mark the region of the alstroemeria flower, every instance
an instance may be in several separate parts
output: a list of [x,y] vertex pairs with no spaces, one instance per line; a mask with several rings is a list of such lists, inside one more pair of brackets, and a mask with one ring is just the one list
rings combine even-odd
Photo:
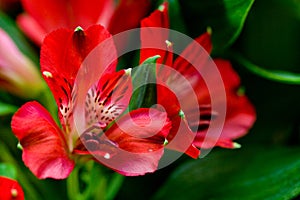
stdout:
[[[215,101],[219,105],[225,104],[227,109],[223,128],[221,134],[214,134],[214,130],[208,135],[207,130],[212,122],[218,123],[218,118],[219,106],[216,106],[216,110],[212,110],[211,102],[211,98],[208,87],[200,74],[196,69],[187,59],[193,61],[203,68],[208,63],[213,61],[208,57],[212,49],[212,44],[210,39],[211,33],[208,32],[195,39],[178,57],[175,61],[173,61],[172,44],[169,40],[168,30],[156,31],[149,29],[142,29],[141,36],[142,47],[140,61],[143,62],[146,58],[157,55],[162,56],[158,60],[158,64],[163,64],[168,66],[175,70],[190,82],[196,95],[198,105],[194,104],[191,105],[192,93],[186,93],[184,87],[180,92],[183,94],[175,94],[168,88],[161,85],[157,87],[157,97],[158,104],[162,105],[168,113],[168,117],[171,119],[173,127],[168,137],[173,137],[176,131],[176,128],[180,122],[184,123],[188,126],[186,134],[191,135],[195,138],[192,147],[205,148],[210,148],[217,146],[228,148],[234,148],[240,146],[232,141],[244,135],[245,135],[256,119],[255,109],[244,94],[240,94],[238,91],[240,84],[240,79],[236,72],[233,70],[229,61],[218,59],[213,60],[219,71],[222,79],[226,94],[226,100],[218,97]],[[142,20],[141,27],[154,27],[169,28],[168,9],[168,4],[164,3],[148,17]],[[168,71],[161,67],[158,70],[158,79],[163,82],[168,82],[179,86],[182,85],[177,79],[168,77]],[[145,48],[145,47],[155,43],[164,49]],[[221,87],[216,84],[211,87],[217,95]],[[214,74],[208,74],[208,79],[214,79]],[[191,156],[196,154],[187,151]],[[179,96],[181,104],[177,101]],[[203,47],[199,50],[199,44]],[[207,53],[203,53],[204,49]],[[193,116],[196,114],[200,116]],[[173,138],[166,138],[170,140]]]
[[44,85],[42,78],[39,74],[37,68],[33,62],[20,51],[14,42],[6,32],[0,28],[0,41],[1,45],[0,52],[0,88],[8,91],[16,95],[27,98],[31,98],[36,96],[40,92]]
[[79,26],[85,29],[94,24],[100,24],[107,28],[112,35],[138,26],[141,19],[147,15],[151,5],[149,0],[141,0],[137,1],[127,0],[122,0],[116,5],[115,0],[91,0],[87,1],[83,0],[45,0],[41,1],[37,0],[21,0],[25,13],[18,17],[17,22],[26,35],[39,45],[41,45],[46,34],[59,28],[67,28],[74,29]]
[[[45,108],[36,102],[29,102],[22,106],[14,115],[11,124],[13,132],[19,140],[23,148],[23,160],[26,166],[39,178],[49,178],[62,179],[67,177],[74,168],[75,161],[82,157],[92,158],[101,163],[124,175],[141,175],[156,170],[160,159],[163,153],[164,143],[171,126],[166,113],[154,109],[142,108],[124,114],[130,100],[132,87],[131,83],[130,70],[115,72],[117,59],[115,47],[110,35],[101,25],[94,25],[84,31],[80,27],[74,31],[67,29],[60,29],[49,34],[45,39],[41,49],[41,57],[40,61],[42,73],[54,96],[59,109],[59,117],[62,128],[57,125]],[[103,72],[96,83],[92,83],[90,88],[90,80],[83,80],[80,88],[76,87],[75,80],[86,57],[101,43],[108,40],[105,47],[96,52],[96,59],[91,64],[96,71]],[[84,108],[83,121],[75,121],[75,108]],[[79,99],[83,96],[85,101],[85,105],[79,105]],[[78,133],[77,125],[83,125],[83,131]],[[87,87],[87,93],[80,93],[81,89]]]
[[14,180],[3,176],[0,176],[0,189],[1,187],[0,194],[0,199],[3,200],[24,200],[24,193],[22,188],[17,181]]

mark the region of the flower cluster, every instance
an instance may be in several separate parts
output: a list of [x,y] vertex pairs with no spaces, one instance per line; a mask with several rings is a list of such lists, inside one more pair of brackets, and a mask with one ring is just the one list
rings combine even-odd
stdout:
[[[137,108],[132,110],[127,109],[131,103],[134,91],[134,82],[131,69],[117,70],[117,53],[112,34],[135,27],[149,9],[149,1],[143,1],[130,5],[124,0],[116,8],[113,1],[101,1],[98,7],[89,7],[97,2],[86,4],[81,1],[70,1],[70,4],[64,4],[59,1],[33,1],[22,0],[27,13],[19,17],[18,21],[23,29],[37,44],[41,44],[40,64],[43,77],[53,94],[58,108],[58,116],[60,124],[56,123],[46,108],[36,101],[28,102],[19,109],[12,118],[11,126],[13,132],[19,140],[23,150],[23,160],[26,166],[39,178],[63,179],[68,177],[77,162],[88,159],[92,159],[126,176],[135,176],[156,171],[166,148],[184,153],[193,158],[199,158],[201,148],[212,148],[216,146],[227,148],[236,148],[240,146],[232,141],[246,134],[255,121],[255,110],[245,95],[238,92],[240,81],[237,73],[233,70],[229,61],[221,59],[211,60],[209,56],[212,49],[210,29],[187,46],[177,58],[173,59],[173,44],[167,31],[152,31],[169,29],[168,4],[165,3],[147,17],[141,20],[140,37],[141,41],[140,64],[137,68],[142,68],[145,61],[152,57],[158,56],[155,65],[156,76],[155,95],[158,106]],[[205,80],[215,78],[213,73],[204,79],[191,61],[202,67],[212,62],[217,68],[223,83],[208,86]],[[94,81],[77,78],[82,75],[95,76],[84,70],[85,65],[89,65],[101,75]],[[130,9],[134,9],[136,13],[120,26],[121,16]],[[214,129],[214,124],[219,124],[221,119],[224,123],[221,133]],[[225,98],[212,98],[211,91],[212,87],[214,95],[225,91]],[[183,83],[182,79],[189,80],[192,90],[188,90]],[[91,54],[97,58],[91,62],[85,62]],[[148,48],[156,44],[164,48]],[[226,107],[225,116],[220,115],[224,112],[222,105]],[[177,72],[180,76],[172,75],[172,70]],[[105,48],[97,48],[105,42]],[[70,12],[64,12],[68,6]]]

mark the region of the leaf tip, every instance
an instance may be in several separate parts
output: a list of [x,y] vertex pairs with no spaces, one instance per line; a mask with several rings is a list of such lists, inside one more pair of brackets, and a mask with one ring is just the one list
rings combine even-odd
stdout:
[[74,32],[83,31],[83,28],[79,26],[77,26],[74,31]]
[[18,142],[17,147],[18,149],[23,150],[23,148],[21,144],[19,143],[21,142]]
[[241,144],[234,142],[233,144],[233,148],[236,149],[237,149],[241,148]]
[[206,32],[210,35],[212,35],[212,29],[209,25],[206,30]]

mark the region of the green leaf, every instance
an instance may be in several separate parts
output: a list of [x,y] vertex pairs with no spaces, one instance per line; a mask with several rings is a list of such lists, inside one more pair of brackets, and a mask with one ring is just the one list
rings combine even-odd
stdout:
[[207,27],[212,27],[212,38],[215,52],[219,52],[223,50],[233,44],[240,34],[249,11],[254,1],[254,0],[193,0],[181,1],[182,6],[182,10],[187,24],[188,24],[189,33],[193,34],[192,37],[197,37],[206,31]]
[[17,109],[18,108],[12,105],[7,104],[0,102],[0,116],[2,116],[12,114],[15,112],[16,112]]
[[145,65],[149,64],[152,65],[150,64],[155,64],[157,60],[158,59],[162,56],[158,55],[155,55],[155,56],[150,57],[145,60],[141,65]]
[[0,163],[0,176],[4,176],[12,179],[16,179],[17,178],[16,174],[17,174],[15,167],[11,164],[5,163]]
[[156,87],[155,85],[156,81],[155,76],[156,78],[156,64],[155,64],[157,60],[161,56],[157,55],[152,57],[151,57],[144,61],[140,66],[133,68],[131,74],[132,72],[133,93],[130,102],[129,106],[129,110],[133,110],[144,107],[150,107],[154,104],[156,103]]
[[33,49],[29,44],[23,35],[18,28],[14,21],[2,12],[0,10],[0,28],[4,30],[11,38],[15,43],[23,54],[27,56],[38,65],[39,61],[38,57],[36,53]]
[[169,9],[170,25],[171,29],[178,31],[182,33],[186,33],[186,28],[183,17],[182,16],[181,8],[179,3],[178,0],[168,0],[169,4]]
[[300,166],[300,148],[295,148],[268,146],[264,147],[254,146],[250,147],[245,148],[238,150],[224,150],[213,152],[206,157],[195,161],[191,161],[182,165],[173,173],[164,186],[159,191],[154,199],[247,199],[279,199],[290,199],[300,194],[300,178],[299,174]]
[[289,71],[275,70],[267,70],[263,68],[252,63],[245,58],[240,54],[236,52],[232,52],[234,53],[231,53],[231,59],[234,60],[251,72],[257,75],[270,80],[288,84],[295,84],[299,85],[300,83],[300,74],[288,72]]
[[107,200],[111,200],[115,199],[115,198],[117,195],[125,179],[125,176],[121,175],[117,173],[114,173],[112,177],[110,182],[109,183],[106,193],[106,198]]
[[231,57],[255,74],[271,80],[276,81],[281,83],[298,84],[300,75],[299,67],[300,63],[299,55],[300,49],[298,40],[300,31],[299,20],[291,10],[297,8],[296,1],[292,0],[274,0],[271,4],[267,1],[256,1],[252,8],[244,28],[238,44],[234,46],[236,52],[242,53],[236,57],[236,53]]

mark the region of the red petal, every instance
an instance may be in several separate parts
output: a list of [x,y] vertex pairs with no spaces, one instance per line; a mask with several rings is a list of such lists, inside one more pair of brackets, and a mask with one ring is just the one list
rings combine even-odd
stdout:
[[222,133],[221,138],[229,140],[236,139],[246,134],[253,124],[256,118],[256,114],[255,110],[253,106],[248,99],[244,94],[238,94],[238,90],[240,85],[240,80],[238,75],[233,69],[229,61],[218,59],[214,60],[221,74],[224,84],[226,92],[227,100],[227,108],[226,119]]
[[22,188],[17,181],[11,179],[6,177],[0,176],[0,189],[1,187],[0,194],[0,199],[3,200],[23,200],[24,198],[24,193]]
[[132,86],[131,79],[130,75],[123,70],[115,73],[105,73],[99,81],[97,86],[91,88],[87,94],[86,103],[86,124],[88,127],[96,124],[100,124],[101,128],[104,128],[110,123],[117,118],[120,114],[124,112],[128,105],[130,99],[132,95]]
[[159,7],[160,8],[156,10],[148,17],[144,18],[141,22],[141,27],[154,27],[165,28],[169,28],[170,24],[169,26],[168,8],[168,3],[166,2]]
[[46,35],[47,34],[45,29],[38,24],[36,20],[29,15],[27,14],[22,14],[17,17],[17,21],[18,25],[27,36],[34,42],[40,46],[42,44],[43,40]]
[[158,61],[158,63],[163,63],[169,66],[173,65],[172,64],[172,52],[167,52],[172,50],[172,44],[167,42],[169,36],[169,32],[168,30],[169,26],[168,7],[168,3],[164,3],[148,17],[141,21],[141,39],[140,64],[148,58],[156,55],[160,55],[162,57]]
[[[111,36],[101,25],[95,25],[84,31],[80,30],[74,31],[67,29],[60,29],[51,33],[46,37],[42,46],[40,59],[41,67],[44,77],[52,92],[61,111],[68,110],[69,114],[73,108],[69,107],[73,100],[71,95],[76,77],[77,77],[80,66],[85,62],[87,66],[93,64],[92,68],[96,71],[103,71],[107,67],[102,65],[106,61],[110,63],[110,58],[114,60],[107,71],[114,71],[116,66],[116,52],[113,41],[111,40]],[[105,50],[98,48],[105,41]],[[85,77],[85,83],[88,84],[91,77]],[[110,57],[106,57],[107,51],[109,51]],[[93,75],[97,76],[97,73],[87,73]],[[85,85],[81,85],[82,88]],[[66,122],[62,122],[63,125]]]
[[[196,146],[204,148],[210,148],[214,146],[219,146],[227,148],[233,148],[234,146],[231,141],[245,135],[255,122],[256,116],[255,110],[253,106],[245,95],[238,94],[238,88],[240,84],[240,80],[238,75],[232,68],[230,62],[223,60],[219,59],[214,61],[217,65],[223,80],[224,85],[226,92],[227,102],[221,99],[215,99],[220,105],[226,103],[227,108],[225,123],[221,135],[214,135],[214,132],[210,135],[206,135],[206,130],[199,131],[195,143]],[[217,119],[210,122],[212,123],[219,123]],[[218,90],[219,86],[215,86],[216,90]],[[202,98],[209,98],[208,94],[207,92],[207,96]],[[218,109],[214,111],[218,114]]]
[[59,28],[67,28],[74,29],[78,26],[85,28],[87,28],[91,25],[96,24],[98,20],[101,13],[106,5],[105,1],[99,0],[90,0],[88,3],[84,0],[70,0],[66,1],[54,0],[45,0],[41,1],[37,0],[22,0],[22,4],[26,12],[33,18],[48,32],[52,31]]
[[102,140],[109,140],[115,147],[114,152],[114,156],[108,159],[102,157],[98,158],[100,162],[120,173],[129,176],[142,175],[146,173],[153,172],[157,169],[158,163],[163,153],[164,141],[170,130],[171,124],[166,114],[155,109],[142,108],[126,114],[122,117],[103,135]]
[[176,95],[168,87],[161,85],[163,84],[158,84],[157,87],[157,103],[164,108],[166,112],[167,112],[169,117],[172,117],[178,115],[181,108],[180,109],[180,104],[178,100]]
[[150,0],[141,0],[137,1],[131,0],[121,0],[112,17],[110,21],[109,27],[108,29],[113,35],[121,32],[127,30],[138,27],[141,19],[145,17],[148,13],[151,7],[151,3]]
[[177,115],[172,118],[171,117],[172,125],[173,125],[171,130],[170,131],[170,137],[167,138],[169,142],[169,143],[166,147],[166,148],[174,150],[181,152],[183,152],[187,155],[195,159],[197,159],[198,158],[200,154],[200,150],[195,146],[194,146],[193,142],[196,136],[196,134],[192,132],[187,123],[185,119],[180,117],[181,116]]
[[234,70],[232,67],[230,62],[226,60],[218,59],[214,59],[214,61],[218,68],[222,77],[224,84],[226,90],[236,91],[239,88],[240,84],[240,80],[239,76]]
[[[184,152],[193,158],[199,158],[200,152],[193,144],[194,139],[196,135],[191,130],[188,126],[186,120],[179,115],[180,109],[181,111],[180,104],[177,97],[169,88],[159,85],[157,87],[158,104],[164,108],[172,122],[172,127],[168,135],[167,139],[169,143],[166,148],[172,149],[180,152]],[[196,118],[199,119],[199,116]]]
[[117,144],[119,148],[132,152],[137,153],[144,153],[149,152],[149,148],[154,151],[159,149],[163,147],[164,142],[169,132],[171,125],[166,113],[159,111],[155,109],[141,108],[142,109],[135,110],[125,115],[118,120],[105,134],[111,141]]
[[114,153],[116,154],[111,158],[106,157],[106,155],[110,155],[105,153],[105,157],[97,157],[97,161],[104,165],[121,174],[125,176],[135,176],[144,175],[147,173],[152,173],[156,171],[158,167],[158,163],[162,156],[164,152],[163,148],[162,148],[153,152],[147,153],[136,153],[120,149],[116,149]]
[[52,118],[45,108],[43,108],[38,102],[29,102],[22,106],[15,114],[12,119],[11,127],[13,132],[20,141],[23,148],[23,155],[22,157],[25,164],[38,178],[42,179],[47,178],[64,179],[70,174],[74,166],[74,162],[69,157],[67,148],[68,148],[63,134]]
[[[203,79],[202,78],[200,74],[201,70],[202,69],[209,64],[210,64],[210,57],[209,55],[211,51],[212,47],[211,38],[210,39],[210,34],[207,32],[194,40],[194,41],[190,43],[175,61],[173,67],[173,68],[187,79],[195,88],[195,90],[197,90],[196,88],[199,87],[199,81]],[[201,93],[200,91],[197,93]]]
[[227,97],[227,111],[225,124],[222,133],[221,138],[230,139],[236,139],[241,137],[245,135],[252,126],[254,123],[256,119],[256,114],[255,110],[253,106],[246,96],[242,95],[243,96],[240,96],[235,93],[230,96]]
[[[202,49],[203,47],[207,53],[210,54],[212,50],[211,33],[208,31],[206,32],[195,39],[196,42],[201,45]],[[188,51],[193,48],[193,43],[189,45],[186,49]]]

